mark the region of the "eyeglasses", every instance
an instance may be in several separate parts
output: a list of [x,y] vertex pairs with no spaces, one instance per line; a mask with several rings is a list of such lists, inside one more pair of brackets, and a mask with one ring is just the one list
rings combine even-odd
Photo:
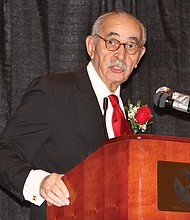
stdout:
[[138,44],[139,43],[133,42],[131,41],[126,43],[122,43],[118,40],[114,38],[111,38],[107,40],[100,36],[101,35],[96,34],[93,36],[97,36],[104,41],[105,41],[105,47],[110,51],[117,51],[120,47],[122,45],[124,46],[125,50],[128,54],[133,55],[137,53],[140,49],[141,47],[142,49],[142,45]]

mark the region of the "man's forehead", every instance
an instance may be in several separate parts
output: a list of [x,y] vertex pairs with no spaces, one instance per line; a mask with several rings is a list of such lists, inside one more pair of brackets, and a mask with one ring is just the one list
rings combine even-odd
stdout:
[[126,30],[126,31],[132,28],[140,27],[139,23],[134,19],[130,17],[125,16],[111,15],[109,16],[103,20],[101,24],[101,28],[110,32],[112,31],[117,33],[118,32],[114,30],[117,29],[115,30],[121,29]]
[[125,26],[126,23],[133,21],[133,22],[137,22],[134,18],[127,15],[119,14],[113,14],[111,15],[110,15],[104,18],[103,21],[103,22],[107,23],[106,22],[114,23],[114,22],[119,24],[123,24]]
[[121,37],[126,39],[130,39],[139,40],[138,38],[142,37],[141,36],[141,30],[140,26],[137,21],[130,17],[124,16],[112,15],[108,17],[110,18],[106,18],[106,20],[102,23],[102,27],[101,32],[103,32],[106,37],[112,37],[116,36],[117,37]]
[[[108,35],[107,33],[105,37],[109,37],[107,38],[111,37],[109,38],[114,37],[121,37],[119,33],[115,32],[111,32],[113,31],[109,32]],[[125,40],[136,41],[134,42],[139,42],[139,40],[137,36],[125,36]]]

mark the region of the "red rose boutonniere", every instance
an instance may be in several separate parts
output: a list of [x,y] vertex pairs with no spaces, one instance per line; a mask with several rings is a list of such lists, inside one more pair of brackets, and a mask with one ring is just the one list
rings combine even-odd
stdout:
[[142,130],[140,131],[145,132],[147,128],[148,125],[152,123],[152,112],[150,108],[145,105],[141,106],[141,102],[140,100],[138,101],[136,106],[130,103],[130,100],[128,100],[128,106],[125,106],[125,110],[127,111],[128,119],[130,121],[131,127],[133,131],[134,134],[138,133],[138,130]]

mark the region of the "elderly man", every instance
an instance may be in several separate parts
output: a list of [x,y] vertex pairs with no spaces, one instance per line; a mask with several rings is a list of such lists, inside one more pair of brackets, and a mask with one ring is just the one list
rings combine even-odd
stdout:
[[[73,73],[56,74],[52,74],[34,79],[27,89],[22,101],[12,118],[8,123],[1,135],[0,140],[0,184],[6,189],[22,200],[27,200],[31,202],[31,211],[30,220],[46,220],[46,202],[59,206],[69,205],[69,192],[61,177],[97,149],[101,146],[103,140],[120,135],[131,133],[131,129],[127,123],[120,132],[120,128],[116,131],[112,124],[112,115],[114,111],[113,103],[115,99],[118,101],[121,114],[124,115],[121,97],[120,96],[120,85],[127,80],[145,52],[146,31],[142,23],[130,14],[123,11],[115,11],[104,14],[97,19],[94,24],[91,35],[86,37],[86,48],[91,60],[88,65]],[[104,100],[107,100],[106,115],[105,120],[103,119],[104,111]]]

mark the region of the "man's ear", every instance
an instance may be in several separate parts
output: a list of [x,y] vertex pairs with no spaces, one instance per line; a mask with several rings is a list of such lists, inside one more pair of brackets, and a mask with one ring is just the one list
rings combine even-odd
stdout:
[[87,52],[89,55],[92,61],[93,57],[94,59],[94,54],[95,48],[93,36],[89,35],[88,37],[87,35],[86,42],[86,46]]

